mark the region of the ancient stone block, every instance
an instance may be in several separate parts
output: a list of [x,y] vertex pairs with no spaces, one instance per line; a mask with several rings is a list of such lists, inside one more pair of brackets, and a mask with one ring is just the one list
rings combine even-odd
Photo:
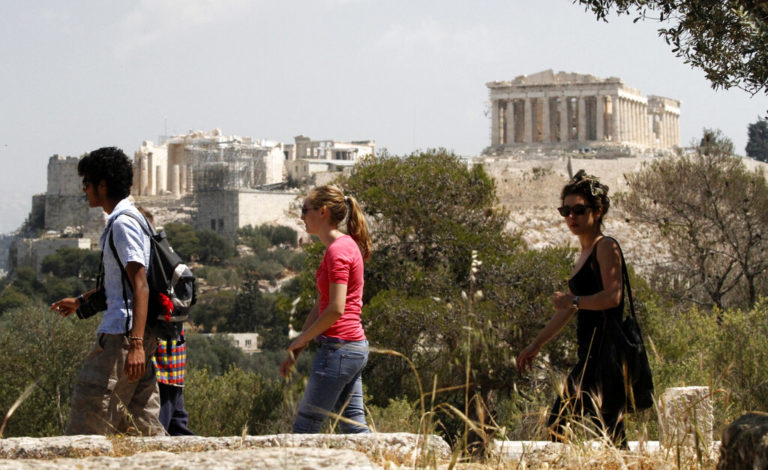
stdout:
[[666,389],[659,401],[659,433],[661,446],[676,453],[687,457],[695,455],[704,455],[709,458],[712,442],[713,414],[709,387],[675,387]]

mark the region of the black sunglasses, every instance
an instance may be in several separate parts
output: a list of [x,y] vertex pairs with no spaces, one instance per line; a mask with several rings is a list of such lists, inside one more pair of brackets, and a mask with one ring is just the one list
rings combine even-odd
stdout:
[[309,207],[305,206],[307,205],[303,205],[301,209],[301,216],[305,216],[308,211],[316,209],[317,208]]
[[591,209],[591,206],[587,206],[582,204],[578,204],[571,206],[563,205],[557,209],[561,216],[568,217],[572,212],[575,216],[579,216],[585,214],[587,209]]
[[82,183],[82,189],[85,190],[86,190],[89,184],[91,184],[91,181],[86,178],[83,178]]

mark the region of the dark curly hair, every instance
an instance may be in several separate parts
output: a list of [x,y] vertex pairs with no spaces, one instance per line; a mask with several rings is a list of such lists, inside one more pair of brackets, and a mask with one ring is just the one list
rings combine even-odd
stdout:
[[578,171],[574,177],[564,187],[561,194],[561,202],[569,195],[577,195],[581,196],[587,201],[587,205],[595,209],[603,209],[599,221],[601,226],[603,222],[603,218],[607,213],[610,207],[610,198],[608,197],[609,187],[601,183],[596,176],[588,175],[583,169]]
[[132,163],[123,151],[116,147],[104,147],[93,151],[82,158],[78,164],[78,174],[94,184],[104,180],[107,186],[107,197],[117,201],[121,200],[128,196],[133,182],[133,170]]

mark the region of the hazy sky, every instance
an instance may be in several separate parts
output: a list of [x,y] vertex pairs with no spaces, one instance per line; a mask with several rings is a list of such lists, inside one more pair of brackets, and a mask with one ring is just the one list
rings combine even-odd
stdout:
[[143,140],[157,140],[167,126],[168,134],[219,128],[225,133],[291,142],[300,133],[318,139],[373,139],[396,155],[430,147],[445,147],[466,155],[476,155],[490,143],[486,83],[550,69],[620,78],[646,95],[655,94],[682,100],[681,134],[684,145],[700,135],[703,127],[719,128],[732,138],[739,153],[745,152],[747,125],[768,109],[765,95],[753,97],[739,90],[713,92],[703,73],[684,64],[657,35],[658,24],[613,17],[611,24],[600,23],[569,0],[264,0],[221,0],[59,1],[0,0],[0,163],[0,233],[19,228],[31,206],[31,195],[45,191],[47,159],[54,154],[75,156],[105,145],[119,145],[131,156]]

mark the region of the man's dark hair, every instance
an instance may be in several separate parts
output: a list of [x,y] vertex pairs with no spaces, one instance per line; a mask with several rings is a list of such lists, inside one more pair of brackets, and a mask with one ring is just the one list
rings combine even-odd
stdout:
[[122,150],[116,147],[104,147],[91,152],[81,159],[78,164],[78,174],[97,186],[103,179],[107,186],[107,197],[116,201],[122,200],[129,195],[133,180],[133,170],[132,163]]

